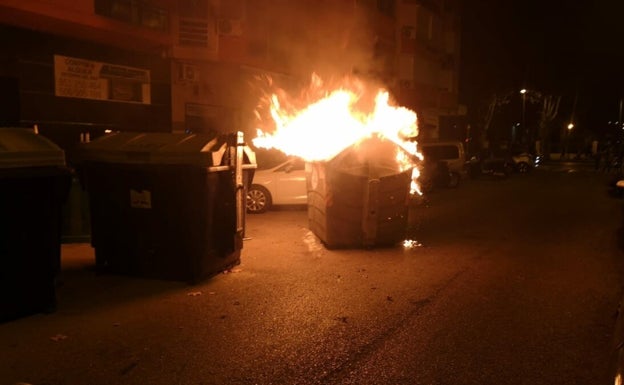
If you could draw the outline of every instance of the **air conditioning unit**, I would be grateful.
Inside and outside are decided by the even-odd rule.
[[[199,70],[198,66],[185,63],[181,63],[179,67],[179,74],[178,79],[182,81],[186,81],[195,82],[199,81]]]
[[[226,36],[243,36],[243,24],[241,20],[237,19],[219,19],[217,25],[219,35]]]

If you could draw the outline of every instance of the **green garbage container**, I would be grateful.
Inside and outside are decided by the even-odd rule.
[[[309,227],[328,248],[341,248],[391,246],[405,239],[407,229],[410,188],[412,180],[412,167],[406,168],[399,165],[397,161],[397,152],[406,152],[390,141],[373,138],[346,149],[328,161],[312,162],[306,165],[306,174],[308,194],[308,213]]]
[[[91,227],[91,243],[95,250],[96,266],[100,271],[150,278],[183,281],[194,283],[224,270],[239,263],[244,231],[246,187],[250,184],[256,165],[255,154],[243,141],[242,133],[213,137],[198,134],[166,133],[113,133],[81,146],[79,168],[89,196]]]
[[[51,141],[27,128],[0,127],[0,258],[2,265],[0,272],[0,321],[5,321],[36,313],[53,311],[56,306],[55,280],[60,270],[62,206],[68,194],[70,179],[70,173],[66,166],[64,152]]]

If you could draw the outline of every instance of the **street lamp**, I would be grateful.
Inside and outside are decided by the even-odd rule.
[[[574,127],[574,125],[573,123],[569,123],[567,126],[567,131],[565,147],[565,153],[568,158],[569,158],[569,148],[570,136],[571,132]]]
[[[527,132],[525,124],[525,116],[526,100],[526,96],[527,90],[523,88],[523,89],[520,90],[520,94],[522,95],[522,114],[521,119],[522,125],[522,129],[525,133],[526,134]]]

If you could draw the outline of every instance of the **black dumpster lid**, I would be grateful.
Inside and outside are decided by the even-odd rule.
[[[218,166],[222,165],[228,144],[224,137],[216,137],[200,134],[172,133],[151,133],[119,132],[105,135],[91,142],[82,144],[80,158],[83,160],[109,163],[136,164],[179,164],[205,166]],[[255,165],[255,155],[251,149],[245,146],[245,152],[250,164]]]
[[[43,166],[65,166],[65,155],[63,150],[50,140],[45,137],[35,133],[32,129],[17,127],[0,127],[0,168],[42,167]]]

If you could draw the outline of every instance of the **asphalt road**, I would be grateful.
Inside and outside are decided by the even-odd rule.
[[[59,307],[54,314],[40,314],[0,324],[0,384],[28,383],[41,385],[164,384],[607,384],[614,317],[622,286],[623,261],[619,241],[622,201],[606,195],[606,175],[563,165],[501,180],[484,179],[464,181],[457,189],[437,189],[411,211],[410,237],[417,247],[327,250],[308,229],[306,211],[289,209],[247,217],[247,234],[239,267],[196,285],[93,273],[93,250],[85,244],[63,245],[62,285],[58,287]]]

